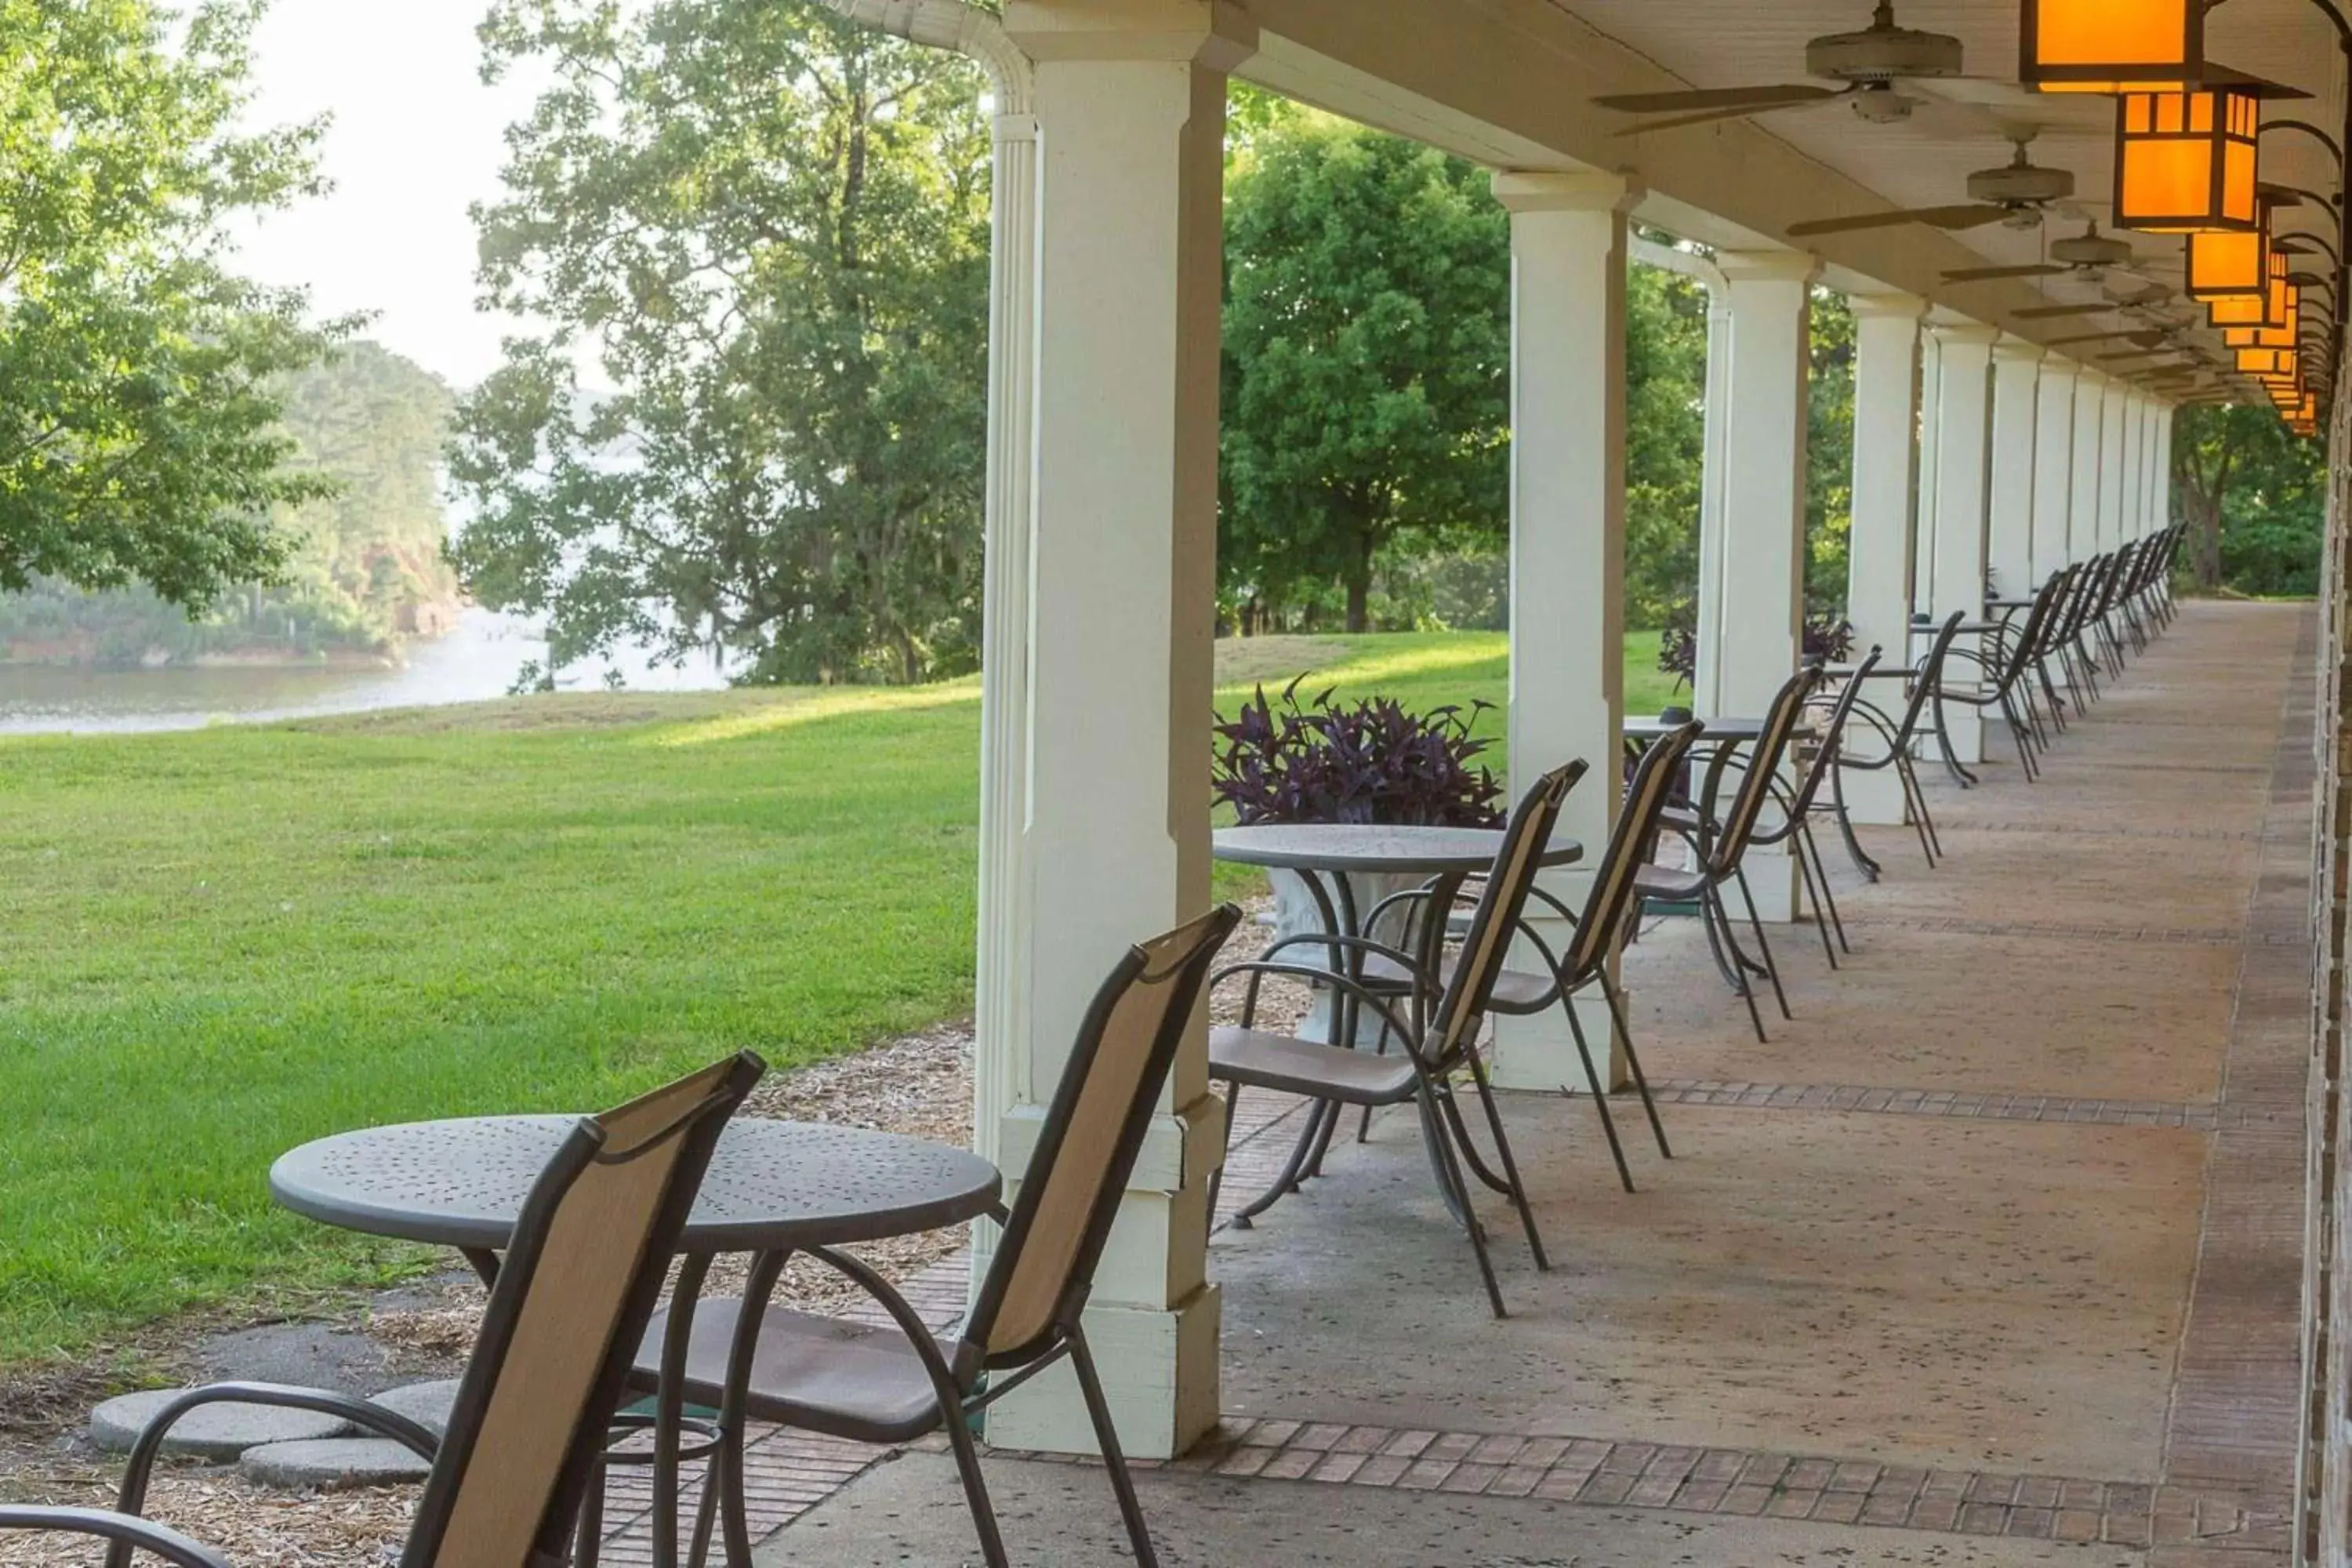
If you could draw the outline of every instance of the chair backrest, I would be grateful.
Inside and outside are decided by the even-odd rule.
[[[1935,696],[1952,648],[1967,618],[1964,611],[1953,611],[1940,625],[1927,652],[1914,668],[1906,707],[1893,742],[1896,750],[1907,749],[1917,731],[1926,704]]]
[[[1769,707],[1759,737],[1747,753],[1745,773],[1717,830],[1706,847],[1709,871],[1717,876],[1728,876],[1736,869],[1752,838],[1776,774],[1785,757],[1810,695],[1821,674],[1818,664],[1807,663],[1785,682]],[[1709,766],[1701,796],[1703,813],[1712,805],[1721,774],[1732,762],[1735,747],[1722,746]]]
[[[738,1055],[575,1127],[536,1182],[517,1221],[402,1558],[402,1568],[541,1568],[565,1563],[591,1474],[722,1127],[765,1068],[757,1056]]]
[[[2006,689],[2025,675],[2043,650],[2043,638],[2067,586],[2067,580],[2062,573],[2050,577],[2036,595],[2022,624],[2004,641],[2008,658],[1994,674],[1991,683],[1996,689]]]
[[[1092,1285],[1093,1273],[1211,964],[1243,916],[1230,903],[1127,951],[1097,992],[1083,1020],[963,1338],[989,1363],[1019,1363],[1034,1358],[1076,1321]]]
[[[1565,798],[1588,770],[1588,762],[1579,759],[1540,776],[1522,797],[1506,826],[1504,837],[1464,938],[1460,958],[1418,1049],[1427,1065],[1447,1070],[1473,1044],[1487,1009]]]
[[[1882,661],[1884,648],[1874,644],[1841,689],[1817,735],[1817,746],[1801,779],[1791,803],[1790,820],[1791,825],[1810,810],[1829,772],[1835,764],[1837,752],[1854,707],[1862,698],[1865,685]]]
[[[1685,758],[1704,727],[1696,721],[1682,725],[1652,743],[1636,764],[1608,845],[1595,871],[1588,899],[1570,943],[1561,956],[1562,983],[1572,987],[1597,973],[1613,949],[1617,932],[1633,901],[1634,879],[1672,797]]]

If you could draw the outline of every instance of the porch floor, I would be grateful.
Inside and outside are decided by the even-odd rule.
[[[1774,931],[1795,1015],[1759,1046],[1686,921],[1663,921],[1628,956],[1638,1041],[1663,1096],[1677,1159],[1659,1161],[1631,1100],[1617,1102],[1641,1193],[1619,1191],[1587,1102],[1512,1095],[1507,1111],[1555,1266],[1537,1274],[1507,1209],[1486,1211],[1511,1319],[1490,1320],[1465,1239],[1443,1216],[1411,1121],[1391,1117],[1246,1232],[1221,1232],[1212,1263],[1225,1295],[1224,1428],[1199,1454],[1141,1479],[1165,1562],[1173,1564],[2103,1563],[2245,1568],[2284,1562],[2294,1452],[2308,959],[2312,615],[2295,607],[2193,605],[2056,748],[2041,785],[1996,763],[1969,793],[1929,781],[1949,860],[1929,874],[1906,831],[1865,829],[1886,878],[1865,886],[1828,847],[1856,953],[1832,975],[1809,926]],[[777,1564],[949,1563],[977,1555],[945,1457],[919,1451],[814,1491],[764,1550]],[[1016,1559],[1070,1565],[1126,1560],[1109,1495],[1091,1466],[999,1455],[989,1468]],[[1293,1112],[1236,1148],[1231,1191],[1260,1188],[1297,1125]]]

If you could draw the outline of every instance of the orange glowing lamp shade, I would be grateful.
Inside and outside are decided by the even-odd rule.
[[[2237,350],[2235,357],[2237,371],[2241,374],[2267,378],[2287,378],[2297,373],[2298,354],[2295,349],[2273,349],[2252,348]]]
[[[2118,101],[2116,140],[2116,223],[2122,227],[2150,233],[2259,232],[2262,226],[2257,175],[2261,100],[2254,92],[2233,86],[2125,94]]]
[[[2189,234],[2187,239],[2184,292],[2191,299],[2209,303],[2233,299],[2249,300],[2258,308],[2263,304],[2273,271],[2267,229],[2260,226],[2251,231],[2207,231]]]
[[[2262,348],[2294,348],[2299,336],[2294,323],[2277,327],[2264,326],[2225,329],[2223,332],[2225,346],[2233,349]]]
[[[2294,325],[2300,308],[2301,286],[2287,279],[2284,255],[2277,255],[2272,282],[2265,294],[2258,298],[2231,297],[2208,302],[2209,326],[2223,330],[2254,327],[2278,328]]]
[[[2021,0],[2020,82],[2039,91],[2116,94],[2173,88],[2202,79],[2205,70],[2205,0]]]

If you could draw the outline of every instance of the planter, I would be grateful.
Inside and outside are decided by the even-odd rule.
[[[1268,872],[1274,896],[1275,940],[1327,931],[1322,908],[1302,873],[1276,868]],[[1336,914],[1345,915],[1337,891],[1329,884],[1336,879],[1345,879],[1359,920],[1365,919],[1387,897],[1419,887],[1426,879],[1409,873],[1377,874],[1359,873],[1338,879],[1324,875],[1325,893]],[[1300,1037],[1328,1042],[1335,1039],[1333,1017],[1338,993],[1328,986],[1316,986],[1311,1009],[1300,1026]],[[1397,908],[1382,918],[1378,929],[1362,933],[1396,947],[1404,945],[1410,910]],[[1278,955],[1280,961],[1321,969],[1332,968],[1333,949],[1303,942]],[[1370,1049],[1379,1042],[1383,1023],[1377,1015],[1365,1009],[1358,1017],[1354,1044]]]

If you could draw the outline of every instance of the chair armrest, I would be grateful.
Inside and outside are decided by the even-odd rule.
[[[142,1430],[128,1457],[116,1506],[121,1514],[136,1516],[142,1510],[152,1470],[170,1430],[190,1412],[209,1405],[234,1404],[304,1410],[339,1416],[396,1442],[430,1463],[437,1458],[440,1440],[426,1427],[408,1417],[359,1397],[329,1390],[268,1384],[228,1382],[189,1390],[165,1404]]]
[[[954,1418],[950,1413],[966,1394],[961,1378],[941,1352],[934,1331],[892,1286],[863,1260],[827,1246],[809,1246],[800,1249],[801,1255],[813,1258],[848,1279],[878,1305],[909,1342],[912,1350],[932,1381],[942,1421]]]
[[[1265,948],[1258,956],[1260,960],[1266,960],[1289,948],[1304,945],[1328,947],[1333,950],[1331,956],[1336,960],[1341,951],[1370,953],[1389,959],[1411,973],[1420,974],[1421,966],[1417,959],[1399,949],[1369,937],[1323,932],[1302,932],[1280,940]]]
[[[148,1552],[179,1568],[236,1568],[228,1557],[169,1527],[128,1515],[91,1508],[0,1506],[0,1531],[23,1531],[93,1536],[114,1543],[126,1558],[131,1548]]]
[[[1245,973],[1251,976],[1251,996],[1244,1016],[1244,1028],[1253,1028],[1257,982],[1264,975],[1279,975],[1332,986],[1377,1012],[1385,1024],[1409,1049],[1415,1044],[1415,1033],[1400,1020],[1385,998],[1364,986],[1361,983],[1343,973],[1303,964],[1275,963],[1261,959],[1239,963],[1212,973],[1208,984],[1212,990],[1232,977]]]

